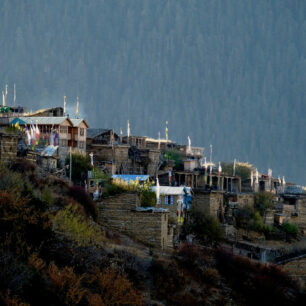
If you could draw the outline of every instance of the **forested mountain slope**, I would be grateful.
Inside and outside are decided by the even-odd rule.
[[[299,183],[306,184],[306,163],[305,159],[306,143],[306,104],[305,100],[306,70],[306,21],[305,17],[306,3],[300,0],[258,0],[254,1],[230,0],[168,1],[164,0],[144,1],[91,0],[49,1],[2,0],[0,7],[0,88],[9,83],[9,101],[13,100],[12,87],[15,82],[17,87],[17,102],[31,109],[62,104],[64,94],[70,106],[70,114],[74,113],[76,95],[80,97],[81,114],[88,119],[92,127],[126,128],[126,119],[130,120],[132,133],[157,137],[158,131],[164,134],[164,122],[169,120],[169,138],[181,142],[187,142],[187,135],[191,137],[193,145],[214,146],[214,160],[231,160],[235,158],[255,164],[264,172],[270,166],[275,176],[279,174]]]

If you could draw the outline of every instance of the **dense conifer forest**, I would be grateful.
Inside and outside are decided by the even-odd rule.
[[[9,83],[8,102],[13,100],[13,83],[17,88],[17,103],[31,109],[61,105],[66,94],[71,116],[74,112],[76,97],[79,96],[81,115],[88,119],[91,127],[126,129],[126,120],[131,120],[131,133],[157,137],[159,130],[163,136],[165,120],[169,120],[169,138],[179,142],[186,142],[189,134],[193,144],[208,147],[213,144],[215,161],[236,159],[256,164],[262,172],[272,167],[274,176],[285,175],[287,179],[302,184],[306,183],[305,149],[306,109],[305,103],[306,67],[306,18],[306,2],[301,0],[202,0],[198,1],[134,0],[125,1],[109,0],[55,0],[51,1],[31,0],[2,0],[0,4],[0,88]]]

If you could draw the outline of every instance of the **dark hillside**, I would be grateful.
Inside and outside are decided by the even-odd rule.
[[[66,183],[51,176],[43,179],[34,165],[19,161],[8,169],[0,163],[0,305],[11,305],[194,305],[257,305],[264,299],[272,305],[299,305],[306,297],[300,286],[274,265],[267,266],[234,256],[221,250],[185,244],[172,254],[162,254],[157,250],[149,249],[125,237],[99,226],[93,221],[95,204],[89,199],[85,202],[80,190],[73,189]]]

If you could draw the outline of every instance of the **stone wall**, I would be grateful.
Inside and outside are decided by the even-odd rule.
[[[154,247],[164,249],[168,248],[172,243],[173,238],[170,230],[168,233],[168,212],[137,211],[135,210],[139,203],[139,197],[137,193],[126,193],[104,199],[98,204],[99,222],[102,224],[129,236],[132,238],[145,244]]]
[[[276,210],[279,213],[283,214],[283,221],[285,222],[289,222],[298,224],[300,229],[301,229],[304,234],[305,237],[306,235],[306,196],[301,196],[297,198],[296,203],[295,205],[282,203],[278,204]]]
[[[93,145],[88,144],[87,150],[88,152],[92,152],[94,156],[94,163],[98,162],[113,161],[116,165],[116,172],[119,172],[122,164],[125,163],[128,167],[128,152],[129,146],[125,145],[116,146],[97,144],[91,144]]]
[[[223,207],[223,193],[221,192],[206,192],[196,191],[195,189],[192,204],[196,209],[206,214],[208,214],[214,217],[219,217],[223,212],[222,213]]]
[[[252,193],[240,193],[242,194],[237,194],[237,202],[238,206],[242,208],[247,207],[254,207],[254,194]]]
[[[298,259],[291,261],[280,266],[290,275],[290,276],[296,279],[301,279],[305,285],[306,283],[306,257]]]
[[[149,157],[150,161],[148,165],[148,173],[146,173],[152,177],[156,177],[157,174],[157,170],[159,162],[160,150],[151,150],[150,148],[149,153]]]
[[[275,210],[269,209],[267,209],[264,215],[264,220],[263,220],[266,225],[271,225],[271,227],[274,223],[274,218]]]
[[[11,160],[15,159],[17,156],[17,154],[18,134],[11,133],[7,133],[1,130],[0,135],[0,158],[3,163],[7,163]]]

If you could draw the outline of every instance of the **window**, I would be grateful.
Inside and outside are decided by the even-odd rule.
[[[161,198],[159,196],[158,200],[158,204],[161,204]]]
[[[84,128],[80,128],[80,136],[84,136]]]
[[[174,196],[172,195],[167,195],[169,196],[165,196],[164,204],[167,205],[173,205],[174,203]]]
[[[80,149],[84,149],[84,141],[79,141],[79,147]]]
[[[65,134],[69,133],[68,132],[68,127],[66,126],[61,126],[59,127],[60,133]]]

